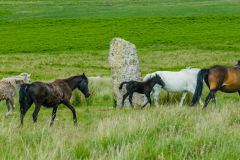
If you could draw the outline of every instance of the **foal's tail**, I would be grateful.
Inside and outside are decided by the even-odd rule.
[[[209,74],[209,69],[201,69],[198,74],[197,77],[197,83],[194,95],[193,96],[192,100],[190,104],[190,106],[191,106],[195,105],[197,101],[199,101],[200,98],[202,94],[203,86],[203,81],[205,77]]]
[[[28,90],[29,84],[22,84],[19,91],[19,101],[20,105],[21,119],[22,120],[22,116],[24,116],[26,112],[27,107],[28,109],[28,103],[29,99],[28,92],[27,94]],[[22,121],[21,122],[22,125]]]
[[[122,82],[119,87],[119,89],[120,91],[123,87],[123,85],[129,83],[127,82]]]

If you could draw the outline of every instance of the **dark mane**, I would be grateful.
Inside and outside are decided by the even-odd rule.
[[[215,65],[210,68],[220,68],[225,67],[227,66],[219,65]]]
[[[79,78],[80,78],[80,77],[84,79],[86,79],[88,78],[84,75],[75,75],[77,76],[72,76],[61,80],[70,81],[74,79]]]

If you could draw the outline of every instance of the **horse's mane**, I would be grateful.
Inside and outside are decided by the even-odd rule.
[[[157,72],[153,72],[155,73],[150,73],[146,75],[143,79],[144,82],[149,82],[150,81],[156,76]]]
[[[145,80],[145,82],[149,80],[154,76],[155,76],[156,72],[152,73],[150,73],[146,75],[143,79],[144,82]]]
[[[69,77],[65,79],[62,80],[69,81],[70,81],[76,78],[77,78],[81,77],[86,79],[88,78],[84,75],[77,75]]]

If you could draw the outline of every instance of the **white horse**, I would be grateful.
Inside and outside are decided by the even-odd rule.
[[[200,69],[187,67],[186,69],[183,69],[179,71],[158,71],[146,75],[143,80],[145,81],[157,74],[158,75],[159,75],[165,84],[164,88],[163,89],[169,92],[181,92],[183,93],[179,105],[181,108],[183,105],[184,99],[185,99],[188,92],[194,94],[197,82],[197,76]],[[163,87],[159,85],[155,85],[152,92],[151,91],[151,95],[154,94],[154,101],[156,106],[158,107],[159,105],[158,101],[161,88]],[[199,102],[202,106],[204,106],[200,98]]]

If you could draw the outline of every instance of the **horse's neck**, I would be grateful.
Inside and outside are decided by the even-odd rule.
[[[150,81],[149,79],[149,83],[148,81],[150,88],[152,88],[158,83],[154,80],[156,79],[151,79]]]
[[[65,79],[65,81],[69,86],[69,87],[73,90],[77,88],[77,84],[78,84],[81,78],[77,77],[70,77],[72,78]]]

